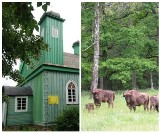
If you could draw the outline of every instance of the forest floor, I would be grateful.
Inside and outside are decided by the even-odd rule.
[[[93,103],[93,99],[88,98],[90,97],[90,96],[89,92],[85,91],[82,91],[81,95],[81,131],[159,131],[158,120],[158,115],[157,111],[151,111],[153,112],[148,111],[144,111],[143,106],[137,107],[135,113],[134,111],[130,112],[129,108],[126,106],[126,102],[123,96],[123,92],[125,91],[116,91],[116,94],[114,103],[114,107],[112,110],[111,106],[109,109],[107,103],[102,103],[101,107],[99,108],[95,108],[95,110],[88,113],[87,109],[85,109],[85,104],[89,103]],[[140,90],[149,94],[149,96],[155,95],[157,94],[158,96],[158,90]]]

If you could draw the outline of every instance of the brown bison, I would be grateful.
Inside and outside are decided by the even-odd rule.
[[[89,103],[85,105],[85,106],[89,113],[91,110],[94,110],[94,104],[93,103]]]
[[[93,96],[94,104],[95,102],[96,107],[99,106],[101,106],[101,102],[107,102],[108,103],[108,107],[110,107],[111,104],[113,109],[113,105],[115,98],[115,92],[110,90],[97,89],[92,92]]]
[[[151,96],[150,99],[150,112],[152,109],[157,110],[158,113],[159,111],[159,99],[157,95],[153,95],[155,96]]]
[[[128,90],[130,91],[126,91],[123,95],[124,96],[128,107],[129,107],[129,108],[131,112],[133,108],[134,112],[136,110],[136,106],[139,106],[144,105],[144,110],[148,109],[146,110],[148,110],[149,98],[148,94],[139,92],[136,90]]]

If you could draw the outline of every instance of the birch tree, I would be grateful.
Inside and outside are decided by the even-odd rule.
[[[97,88],[98,82],[98,74],[99,58],[99,4],[97,1],[95,4],[95,13],[94,28],[94,58],[93,67],[92,78],[91,89],[90,87],[91,91],[91,92]]]

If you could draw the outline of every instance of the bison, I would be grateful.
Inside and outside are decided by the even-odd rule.
[[[89,113],[91,110],[94,110],[94,104],[93,103],[89,103],[85,105],[85,106]]]
[[[133,108],[134,112],[136,110],[136,106],[139,106],[144,105],[144,110],[148,109],[146,110],[148,110],[149,98],[148,94],[139,92],[136,90],[128,90],[130,91],[126,91],[123,95],[124,96],[128,107],[129,107],[129,108],[131,112]]]
[[[150,112],[152,109],[157,110],[158,113],[159,111],[159,99],[157,95],[153,95],[155,96],[151,96],[150,99]]]
[[[92,92],[95,105],[97,106],[95,107],[101,106],[101,102],[107,102],[108,103],[108,107],[110,107],[111,104],[113,109],[113,105],[115,98],[115,92],[110,90],[97,89]]]

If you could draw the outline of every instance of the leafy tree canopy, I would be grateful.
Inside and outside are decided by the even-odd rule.
[[[154,71],[154,80],[156,83],[158,77],[157,73],[158,67],[158,40],[159,36],[158,31],[159,33],[158,14],[158,3],[154,2],[145,3],[129,2],[128,3],[118,2],[114,3],[110,2],[100,3],[100,33],[99,37],[100,41],[100,65],[99,69],[100,77],[107,77],[110,82],[115,80],[119,80],[123,84],[130,80],[131,80],[131,76],[132,70],[136,69],[138,76],[141,76],[142,82],[144,81],[144,76],[149,82],[150,80],[148,76],[147,77],[147,72]],[[82,88],[84,88],[89,84],[90,80],[90,75],[92,75],[90,70],[92,66],[93,62],[93,55],[94,51],[93,44],[93,35],[94,3],[82,3],[82,18],[81,20],[82,26],[81,25],[82,31],[82,47],[81,45],[82,52],[81,57],[82,55],[82,71],[82,75],[88,74],[83,80],[82,76]],[[89,66],[89,69],[84,68]],[[141,77],[136,77],[139,79]]]
[[[127,83],[126,82],[131,80],[131,74],[133,70],[138,71],[136,72],[141,73],[147,70],[155,71],[159,70],[158,69],[156,62],[148,60],[148,59],[130,58],[116,58],[112,59],[108,59],[107,61],[101,62],[101,66],[100,70],[101,72],[101,76],[110,75],[112,76],[110,78],[113,80],[119,80],[123,83]]]
[[[38,23],[34,18],[32,12],[34,9],[31,2],[20,2],[22,3],[16,2],[3,2],[2,5],[2,76],[4,77],[8,75],[13,79],[13,80],[18,81],[22,79],[20,75],[18,70],[13,70],[13,65],[16,64],[16,60],[19,59],[27,64],[31,64],[33,59],[38,59],[39,55],[40,55],[42,50],[46,50],[48,46],[44,43],[42,38],[38,35],[33,35],[33,30],[39,31]],[[47,6],[51,5],[50,4],[49,2],[37,2],[37,7],[41,6],[44,11],[47,11]]]

